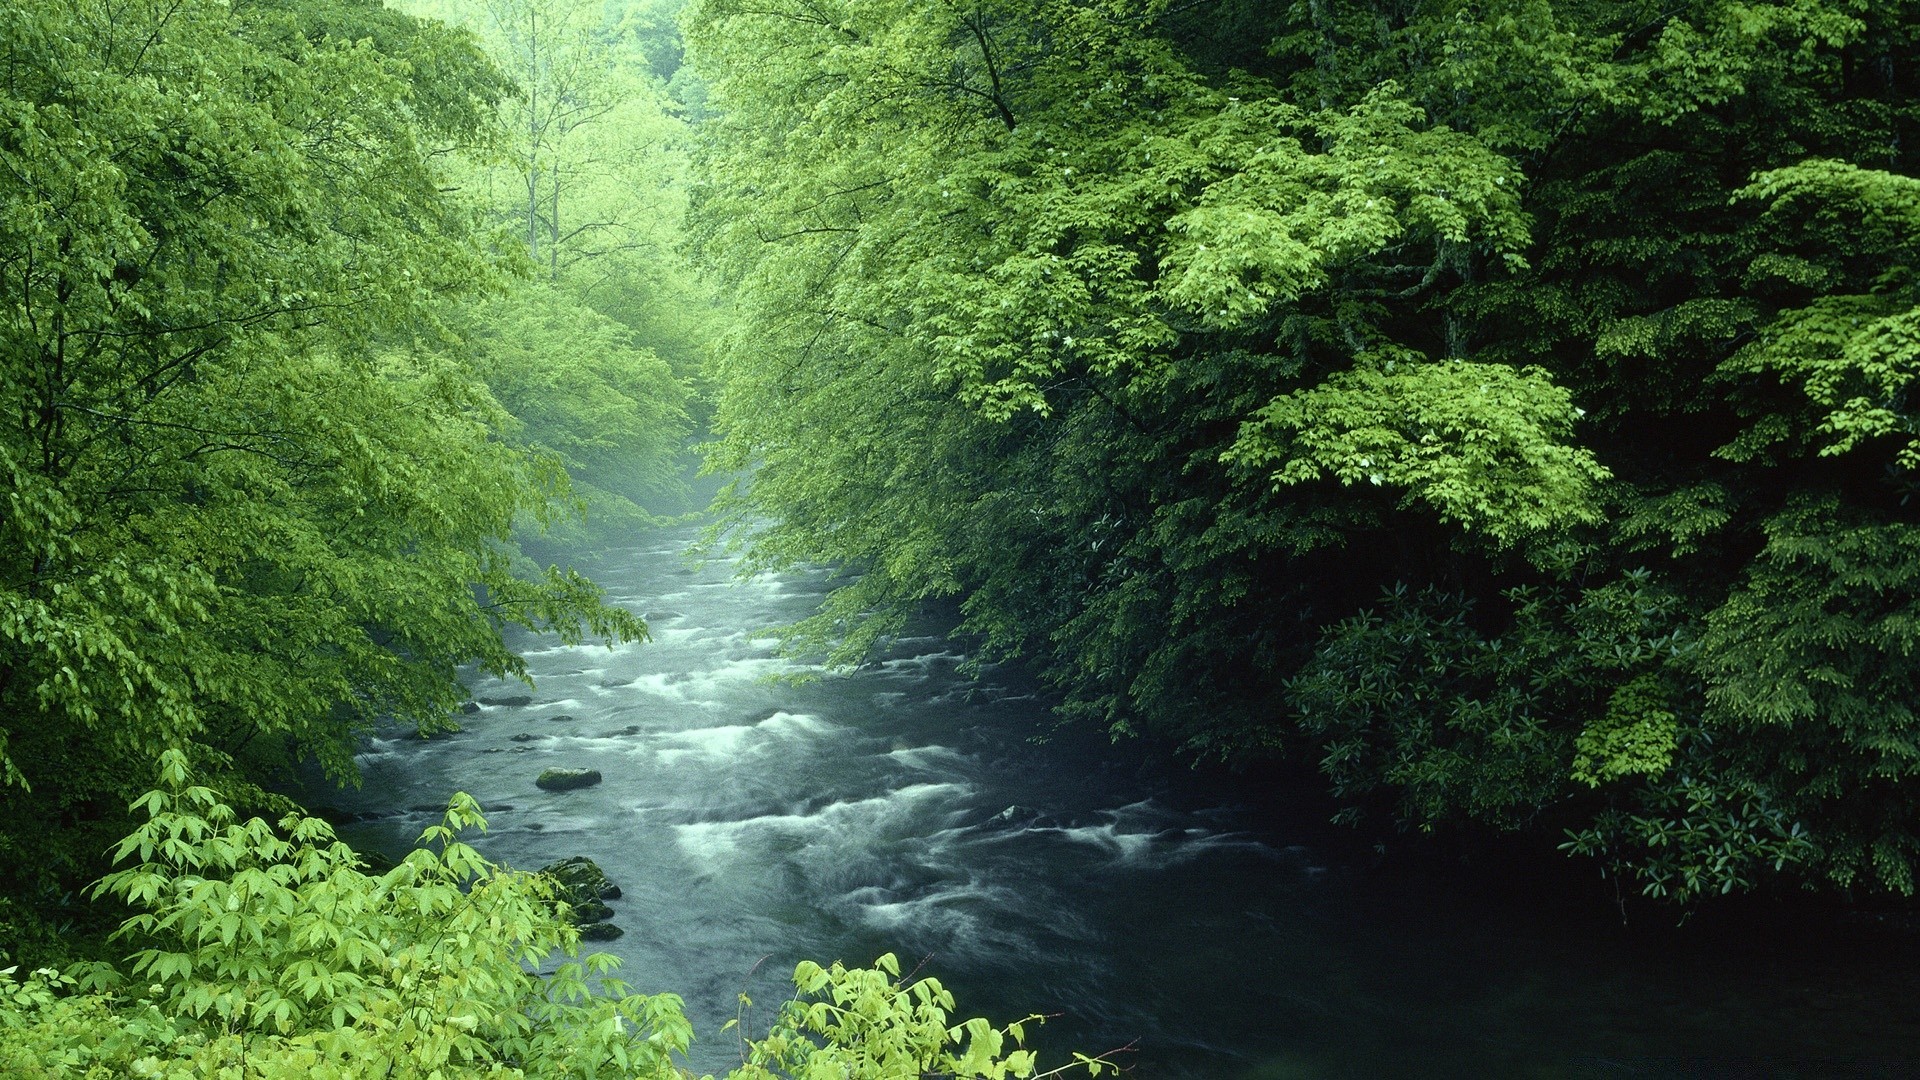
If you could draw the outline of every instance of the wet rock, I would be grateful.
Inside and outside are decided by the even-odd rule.
[[[379,851],[354,849],[354,853],[358,860],[364,873],[375,876],[384,874],[394,869],[397,864],[394,859]]]
[[[568,714],[559,714],[545,718],[550,721],[557,722],[571,722],[577,718]]]
[[[625,932],[622,928],[610,922],[599,922],[581,926],[579,933],[582,941],[607,941],[619,938]]]
[[[483,697],[477,699],[479,704],[491,706],[518,707],[523,707],[531,704],[533,699],[530,695],[513,695],[515,696]]]
[[[1015,830],[1033,827],[1040,824],[1043,814],[1038,809],[1017,805],[1010,805],[988,819],[984,824],[987,828]]]
[[[572,790],[596,785],[602,781],[602,774],[596,769],[582,769],[552,768],[540,773],[535,782],[537,786],[545,790],[556,791]]]
[[[480,710],[481,706],[477,701],[469,700],[459,706],[460,713],[467,715],[477,714]]]
[[[572,906],[572,918],[577,925],[586,925],[610,920],[614,914],[613,909],[603,901],[595,897],[589,897]]]
[[[641,733],[642,729],[640,725],[630,725],[622,729],[601,734],[599,737],[604,738],[612,738],[637,735]]]
[[[524,743],[544,739],[551,738],[551,736],[541,734],[527,733],[523,732],[511,736],[510,741],[518,743]]]
[[[487,754],[494,754],[504,752],[504,748],[494,747],[482,749],[482,753]]]
[[[309,815],[320,819],[333,826],[339,826],[359,820],[359,815],[341,808],[325,805],[321,805],[308,808]]]
[[[598,865],[591,858],[576,856],[543,866],[538,872],[554,879],[565,893],[569,903],[579,904],[583,899],[616,900],[622,896],[620,887],[610,881]]]
[[[545,866],[538,872],[555,882],[555,900],[568,905],[571,921],[581,928],[582,937],[588,940],[609,940],[620,935],[617,927],[610,933],[603,928],[615,913],[605,901],[620,897],[620,890],[590,858],[574,857]]]

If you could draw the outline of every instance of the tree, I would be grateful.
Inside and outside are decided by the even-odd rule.
[[[700,377],[714,303],[678,249],[685,206],[686,132],[667,101],[652,59],[664,47],[661,12],[619,10],[570,0],[420,0],[408,9],[470,29],[514,87],[499,103],[499,140],[494,154],[463,171],[458,182],[482,195],[493,219],[523,240],[534,284],[473,304],[461,321],[471,354],[534,445],[560,451],[576,487],[587,496],[591,526],[605,532],[646,522],[641,506],[674,501],[686,463],[680,456],[689,423],[681,411],[700,404],[688,390]],[[646,424],[615,433],[608,404],[625,399],[630,419],[645,413]],[[559,393],[527,394],[542,380]],[[531,378],[530,361],[555,373]],[[661,359],[673,376],[661,378]]]
[[[732,496],[738,519],[774,519],[749,545],[759,562],[834,560],[860,572],[795,639],[852,661],[925,596],[956,595],[989,652],[1032,654],[1068,694],[1066,710],[1209,757],[1295,752],[1320,761],[1353,813],[1427,829],[1468,823],[1557,834],[1652,894],[1685,898],[1781,876],[1911,893],[1916,784],[1902,657],[1910,653],[1908,345],[1913,99],[1890,75],[1915,55],[1910,11],[1810,0],[1636,4],[1163,3],[1152,0],[987,0],[932,5],[704,0],[689,9],[690,54],[714,97],[699,209],[710,256],[751,310],[725,361],[717,468],[753,470]]]
[[[472,206],[445,189],[441,158],[484,133],[502,85],[463,35],[364,3],[77,2],[0,11],[0,336],[0,391],[7,395],[0,454],[8,510],[0,521],[0,768],[0,846],[16,889],[81,873],[100,846],[69,830],[109,827],[160,749],[189,746],[206,763],[232,763],[238,755],[313,755],[348,777],[354,737],[380,718],[442,728],[462,694],[455,667],[472,661],[501,674],[522,670],[499,636],[508,622],[620,639],[645,633],[638,619],[606,607],[583,578],[524,564],[508,538],[516,515],[543,516],[564,497],[564,473],[501,440],[507,417],[470,366],[440,348],[443,303],[499,279]]]

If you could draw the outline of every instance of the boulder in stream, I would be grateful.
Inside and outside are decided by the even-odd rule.
[[[510,737],[510,741],[517,743],[523,743],[552,737],[547,735],[523,732],[514,735]]]
[[[577,718],[568,714],[558,714],[547,717],[547,720],[555,722],[573,722]]]
[[[619,898],[621,890],[609,880],[601,869],[589,858],[577,856],[544,866],[538,872],[555,882],[555,899],[569,906],[571,922],[580,927],[583,940],[609,940],[622,932],[606,923],[615,915],[606,900]]]
[[[603,901],[595,897],[588,897],[571,906],[572,918],[577,925],[586,925],[603,922],[611,919],[614,913],[611,907]]]
[[[530,705],[533,699],[530,695],[511,695],[513,696],[483,697],[477,699],[479,704],[490,706],[513,707],[522,707]]]
[[[598,784],[603,780],[599,770],[588,769],[551,768],[542,771],[536,779],[536,786],[548,791],[562,791],[583,788]]]
[[[592,897],[601,900],[618,900],[622,894],[620,887],[610,881],[595,861],[583,856],[576,856],[541,867],[537,872],[549,876],[559,883],[561,889],[566,895],[562,897],[577,906],[580,898]]]

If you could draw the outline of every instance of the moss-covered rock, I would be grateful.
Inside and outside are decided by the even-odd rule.
[[[591,786],[601,782],[602,776],[599,770],[554,768],[545,770],[536,778],[535,785],[545,790],[556,791],[571,790]]]
[[[621,891],[590,858],[574,857],[544,866],[538,872],[556,882],[555,899],[568,905],[572,922],[582,928],[582,937],[588,940],[605,940],[618,934],[604,935],[604,931],[594,929],[613,917],[615,911],[604,901],[619,898]]]
[[[622,895],[620,887],[610,881],[595,861],[583,856],[577,856],[543,866],[538,872],[554,879],[566,894],[562,898],[578,906],[581,900],[589,897],[601,900],[615,900]]]

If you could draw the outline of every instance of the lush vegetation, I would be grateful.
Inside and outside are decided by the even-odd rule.
[[[0,973],[0,1071],[25,1076],[673,1076],[690,1034],[676,999],[596,985],[573,932],[551,882],[486,864],[455,835],[481,821],[463,798],[400,866],[378,874],[264,784],[301,759],[349,782],[355,741],[380,722],[443,730],[462,701],[461,668],[519,674],[508,626],[614,641],[647,632],[581,576],[529,557],[557,533],[637,527],[676,503],[687,438],[711,419],[713,468],[742,476],[725,503],[759,566],[828,561],[851,572],[792,644],[855,663],[927,598],[957,597],[984,656],[1025,656],[1063,690],[1066,714],[1228,762],[1289,754],[1318,764],[1347,819],[1391,828],[1522,830],[1649,894],[1680,901],[1772,883],[1911,897],[1920,856],[1920,482],[1920,128],[1915,5],[1857,0],[968,0],[470,0],[67,0],[0,7],[0,941],[12,960],[69,956],[115,925],[133,961]],[[734,1076],[1035,1075],[1019,1025],[949,1024],[952,997],[884,960],[872,970],[801,965],[796,998]]]
[[[685,129],[667,88],[679,59],[668,8],[537,1],[438,5],[427,20],[366,0],[75,0],[0,10],[0,384],[8,398],[0,440],[6,499],[0,524],[0,951],[17,963],[0,972],[0,1074],[24,1078],[679,1077],[693,1031],[673,994],[638,995],[606,976],[610,957],[578,958],[580,936],[560,882],[491,865],[457,837],[485,822],[463,794],[408,858],[382,873],[261,783],[303,758],[350,782],[357,741],[378,722],[444,731],[465,695],[458,671],[523,672],[501,633],[511,624],[609,640],[643,638],[647,627],[576,574],[530,561],[521,548],[556,529],[631,527],[672,496],[712,305],[674,243],[685,195]],[[905,981],[886,955],[871,970],[803,964],[771,1030],[741,1042],[739,1077],[1035,1076],[1021,1024],[948,1023],[954,999],[934,980]],[[27,974],[17,961],[80,957]],[[85,957],[132,950],[123,966]],[[106,942],[82,931],[119,922]]]
[[[1920,744],[1913,656],[1920,645],[1915,240],[1920,219],[1914,5],[1843,0],[1682,0],[1672,3],[1175,0],[696,0],[686,25],[710,97],[698,215],[707,252],[748,307],[723,366],[718,466],[753,471],[731,496],[763,564],[829,560],[860,572],[795,639],[852,662],[924,597],[956,596],[989,653],[1030,657],[1065,691],[1070,714],[1169,740],[1195,757],[1291,755],[1318,763],[1351,817],[1403,828],[1522,828],[1591,858],[1641,892],[1684,900],[1774,881],[1911,896],[1920,842]]]
[[[616,321],[544,285],[526,284],[527,249],[461,179],[493,160],[514,90],[467,33],[393,13],[372,0],[256,2],[74,2],[0,11],[0,391],[6,395],[0,450],[6,493],[0,545],[0,928],[17,956],[56,946],[52,931],[89,915],[79,898],[164,749],[182,748],[247,806],[273,803],[252,782],[302,756],[349,780],[355,740],[379,720],[442,729],[464,695],[457,667],[520,671],[500,632],[511,623],[606,639],[641,637],[646,628],[577,575],[525,559],[514,538],[572,518],[579,500],[569,476],[616,456],[665,475],[684,431],[685,382]]]
[[[578,960],[578,934],[557,903],[553,878],[494,867],[457,838],[460,830],[486,826],[473,800],[460,794],[402,864],[376,876],[317,819],[288,814],[276,829],[257,817],[242,822],[212,789],[194,784],[183,753],[164,754],[160,787],[138,800],[148,818],[116,848],[123,866],[96,887],[137,909],[119,933],[141,947],[126,972],[100,962],[18,976],[16,967],[0,972],[0,1073],[21,1080],[122,1077],[168,1080],[392,1077],[396,1080],[620,1077],[676,1080],[693,1031],[672,994],[638,995],[606,975],[616,962],[601,954]],[[732,1080],[829,1080],[936,1075],[987,1080],[1040,1076],[1033,1051],[1021,1049],[1023,1022],[997,1028],[978,1018],[948,1025],[954,998],[933,978],[903,984],[897,960],[886,954],[870,970],[802,963],[795,972],[796,992],[764,1037],[741,1040],[741,1063]],[[1106,1063],[1081,1056],[1079,1063],[1096,1076]],[[536,970],[558,954],[563,960],[547,975]]]

